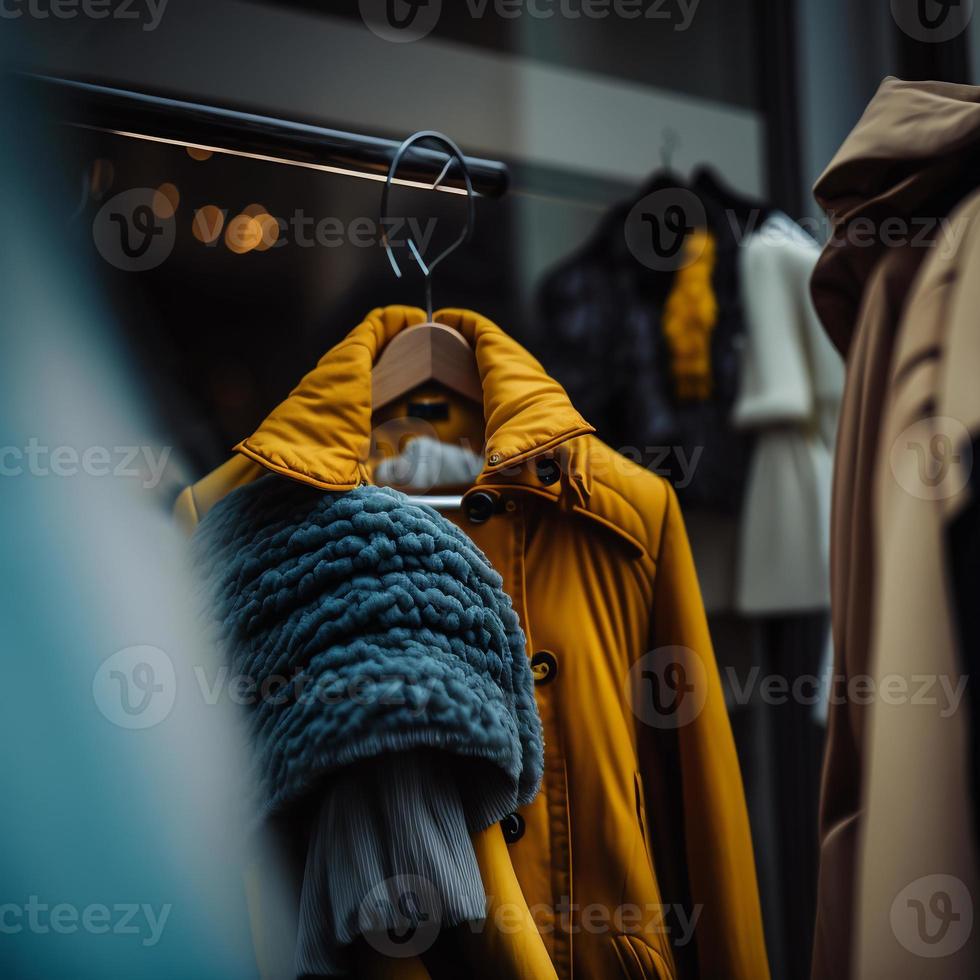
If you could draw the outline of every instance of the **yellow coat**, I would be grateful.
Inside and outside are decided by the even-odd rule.
[[[534,358],[487,319],[466,310],[443,310],[435,319],[458,329],[473,346],[484,391],[485,466],[454,518],[499,570],[525,630],[545,737],[545,772],[540,795],[513,820],[473,836],[489,902],[489,917],[480,929],[453,929],[454,975],[522,980],[702,977],[714,980],[766,980],[768,973],[751,841],[738,763],[684,524],[669,483],[604,445]],[[326,490],[343,491],[372,480],[371,368],[383,347],[397,332],[426,318],[418,308],[376,309],[311,371],[223,466],[181,495],[176,513],[189,530],[222,495],[269,470]],[[420,960],[385,960],[368,953],[362,975],[414,978],[431,976]]]

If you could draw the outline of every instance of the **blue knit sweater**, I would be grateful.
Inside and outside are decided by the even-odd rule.
[[[262,694],[249,709],[260,779],[270,811],[296,800],[336,768],[384,753],[430,747],[467,759],[473,775],[461,788],[470,829],[480,829],[534,799],[544,765],[542,742],[523,634],[500,577],[470,538],[436,512],[391,489],[364,486],[346,493],[328,493],[270,474],[233,491],[209,512],[194,535],[196,556],[210,590],[221,639],[233,668],[254,682]]]

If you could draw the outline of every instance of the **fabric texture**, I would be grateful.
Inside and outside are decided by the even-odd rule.
[[[836,695],[830,706],[820,817],[821,859],[813,969],[814,980],[925,975],[942,980],[977,975],[980,953],[971,900],[980,886],[970,796],[968,744],[976,722],[955,694],[966,681],[955,640],[955,615],[947,541],[949,525],[970,502],[971,443],[980,432],[980,393],[975,380],[980,357],[978,266],[980,262],[980,196],[977,192],[980,151],[980,88],[936,82],[907,82],[886,79],[814,189],[817,200],[834,221],[834,232],[812,277],[812,296],[826,330],[848,363],[836,453],[833,498],[831,576]],[[873,685],[875,697],[846,696],[854,679]],[[938,690],[926,693],[916,683],[932,677]],[[895,679],[908,686],[907,696],[895,696]],[[933,921],[916,922],[917,904]]]
[[[829,552],[832,455],[844,379],[843,362],[823,331],[809,294],[809,280],[820,253],[817,244],[786,216],[777,212],[746,240],[739,254],[739,275],[746,329],[739,391],[733,410],[733,425],[756,435],[745,488],[736,573],[735,610],[749,615],[778,615],[829,608]]]
[[[353,970],[347,947],[366,932],[394,930],[398,935],[420,926],[445,928],[485,916],[486,898],[457,781],[467,776],[452,769],[441,752],[420,750],[387,754],[341,770],[326,784],[311,828],[299,904],[296,967],[296,977],[345,976]],[[467,448],[421,435],[409,442],[398,455],[384,458],[373,471],[376,483],[427,492],[469,484],[478,475],[483,460]],[[399,894],[399,885],[410,891],[411,901]],[[493,822],[495,814],[487,813],[485,822]]]
[[[351,967],[343,949],[361,936],[393,929],[401,934],[413,928],[451,927],[465,921],[482,919],[486,913],[486,896],[470,837],[458,782],[459,775],[439,752],[422,750],[388,754],[339,771],[328,786],[313,820],[301,896],[296,964],[296,977],[345,976]]]
[[[389,980],[443,975],[427,966],[441,953],[450,959],[445,975],[504,977],[522,980],[599,980],[626,975],[641,980],[723,976],[728,980],[764,980],[769,975],[743,787],[717,666],[678,499],[667,481],[597,440],[562,388],[529,353],[490,320],[470,310],[442,309],[433,319],[458,330],[472,347],[483,385],[484,465],[457,511],[447,512],[500,572],[527,638],[527,653],[540,676],[533,690],[544,732],[545,766],[541,792],[514,817],[470,835],[487,898],[487,917],[478,930],[464,926],[439,939],[426,956],[397,959],[358,943],[358,975]],[[201,519],[230,491],[270,469],[319,487],[341,478],[371,478],[371,367],[388,338],[428,318],[422,309],[398,306],[373,309],[244,443],[236,456],[184,492],[177,506],[186,527]],[[686,667],[682,719],[676,699],[661,699]],[[450,419],[469,412],[465,398],[445,394]],[[465,761],[469,776],[479,786],[482,766]],[[591,910],[604,910],[609,917],[596,926]],[[262,916],[258,917],[256,946],[262,947]],[[408,399],[390,409],[408,413]]]
[[[196,551],[205,580],[211,584],[221,637],[234,668],[261,688],[287,682],[282,695],[255,698],[251,721],[258,748],[259,776],[270,811],[296,800],[335,768],[387,752],[431,746],[491,764],[463,802],[471,829],[479,829],[533,799],[542,777],[542,742],[522,631],[498,574],[465,534],[430,508],[411,503],[404,495],[386,488],[362,487],[344,494],[327,494],[271,475],[234,490],[211,511],[195,533]]]

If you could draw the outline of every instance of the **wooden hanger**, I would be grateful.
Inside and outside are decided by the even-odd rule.
[[[466,339],[456,329],[433,321],[431,284],[433,271],[439,263],[471,237],[475,218],[474,193],[470,176],[462,153],[451,139],[436,131],[422,131],[412,135],[401,144],[393,158],[382,193],[381,220],[384,247],[396,276],[401,279],[402,273],[387,237],[389,192],[395,172],[406,150],[421,139],[440,141],[448,148],[451,157],[431,188],[436,188],[455,161],[460,165],[467,190],[467,223],[462,233],[430,264],[426,264],[413,239],[409,237],[407,243],[425,278],[427,322],[404,329],[386,345],[372,372],[372,406],[375,411],[432,380],[483,406],[483,391],[473,351]]]
[[[436,381],[453,391],[479,404],[483,405],[483,392],[472,348],[459,332],[448,326],[431,321],[404,329],[389,342],[375,366],[372,375],[372,406],[375,411],[389,404],[429,381]]]

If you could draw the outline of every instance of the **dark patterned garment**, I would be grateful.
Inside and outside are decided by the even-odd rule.
[[[711,283],[718,305],[718,318],[711,337],[712,395],[706,400],[678,400],[670,373],[670,353],[662,328],[663,308],[676,279],[673,271],[656,271],[642,264],[628,248],[624,226],[635,201],[619,204],[606,214],[589,243],[547,275],[540,292],[542,334],[536,344],[549,371],[562,383],[582,413],[609,445],[673,481],[683,507],[702,507],[729,513],[738,512],[749,454],[749,439],[730,425],[731,411],[737,392],[743,323],[738,288],[737,249],[742,236],[765,220],[768,210],[736,198],[705,171],[689,187],[670,175],[657,176],[643,188],[636,200],[658,191],[679,190],[693,193],[703,204],[707,229],[715,238],[717,255]]]

